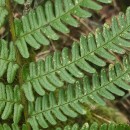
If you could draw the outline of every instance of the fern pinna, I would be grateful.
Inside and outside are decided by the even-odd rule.
[[[130,63],[129,62],[129,58],[126,56],[124,56],[122,63],[124,67],[122,68],[121,64],[119,63],[114,64],[116,65],[110,65],[106,70],[104,69],[101,70],[100,74],[94,73],[90,78],[85,76],[82,80],[77,81],[74,85],[69,84],[66,88],[61,88],[58,93],[57,92],[55,96],[55,93],[51,92],[49,95],[47,94],[42,97],[40,97],[36,98],[35,102],[30,102],[29,107],[30,118],[28,120],[33,128],[33,129],[38,130],[38,123],[42,128],[46,128],[48,127],[48,123],[53,125],[57,125],[57,120],[63,121],[63,122],[67,120],[68,117],[74,118],[78,116],[79,114],[83,115],[86,114],[86,110],[82,107],[84,103],[89,104],[93,104],[91,103],[95,102],[100,105],[105,105],[105,103],[102,97],[107,99],[109,100],[113,100],[115,99],[115,95],[122,96],[126,93],[121,89],[128,90],[129,90],[130,86],[127,84],[130,82],[130,78],[129,73],[130,73],[129,68]],[[109,70],[109,73],[106,71]],[[27,96],[30,96],[30,92],[29,95]]]
[[[12,1],[8,0],[0,0],[0,27],[5,26],[9,20],[7,31],[8,30],[7,36],[0,39],[0,118],[0,130],[32,130],[51,129],[51,126],[56,126],[52,129],[62,130],[98,130],[96,129],[104,130],[119,130],[130,129],[128,125],[110,124],[102,124],[101,126],[96,123],[91,124],[90,127],[86,122],[83,126],[76,124],[67,126],[60,128],[59,126],[59,122],[63,123],[70,119],[76,118],[80,115],[85,115],[87,111],[84,107],[84,103],[90,106],[93,104],[104,105],[106,104],[105,99],[114,100],[116,96],[122,96],[125,94],[124,90],[130,90],[129,81],[130,83],[130,53],[129,55],[130,39],[130,8],[127,9],[126,14],[120,13],[118,17],[113,17],[111,26],[105,23],[102,29],[96,29],[95,35],[91,33],[87,36],[81,36],[80,41],[78,42],[74,42],[71,49],[65,48],[61,51],[55,51],[53,55],[47,56],[44,61],[42,59],[35,62],[31,55],[32,50],[34,51],[42,46],[48,45],[50,40],[58,40],[60,36],[57,34],[61,33],[66,34],[70,31],[67,25],[75,27],[79,26],[78,21],[75,17],[86,18],[91,16],[91,10],[100,10],[102,6],[99,4],[104,3],[110,3],[111,0],[56,0],[53,1],[47,0],[44,5],[40,5],[26,15],[19,18],[13,18],[12,3],[24,4],[25,0],[16,0]],[[117,55],[120,55],[121,59],[117,60]]]
[[[108,125],[106,124],[105,123],[100,126],[95,122],[89,126],[88,123],[84,123],[82,127],[78,127],[80,126],[77,124],[71,125],[73,126],[68,125],[63,128],[63,129],[59,127],[54,130],[94,130],[99,128],[99,130],[129,130],[130,128],[128,125],[120,125],[112,123]],[[14,124],[11,125],[11,127],[6,124],[2,124],[4,125],[0,125],[0,128],[3,130],[19,130],[19,129],[18,125]],[[27,130],[27,128],[25,124],[23,125],[22,126],[22,130]]]
[[[100,130],[124,130],[122,129],[127,130],[129,130],[130,128],[128,125],[120,125],[114,124],[112,123],[108,125],[106,124],[104,124],[100,126],[95,122],[89,126],[89,125],[90,124],[86,123],[82,125],[84,126],[80,127],[77,125],[79,124],[75,124],[71,126],[69,125],[65,126],[63,130],[97,130],[97,129]],[[61,128],[57,128],[56,130],[62,130]]]
[[[15,25],[17,37],[16,40],[16,44],[20,52],[24,58],[28,58],[29,56],[29,54],[27,44],[36,49],[40,48],[41,45],[48,45],[49,43],[49,39],[56,40],[57,40],[60,38],[54,30],[56,30],[62,33],[69,33],[69,29],[67,28],[65,24],[67,24],[76,27],[78,26],[78,21],[71,16],[73,15],[84,18],[92,16],[91,15],[91,13],[86,10],[84,10],[80,7],[86,7],[94,10],[98,10],[101,9],[101,6],[92,0],[67,0],[55,0],[54,4],[49,0],[44,4],[46,5],[42,6],[38,6],[35,10],[30,11],[26,16],[24,16],[19,20],[16,19],[15,21]],[[103,0],[96,0],[98,2],[105,3],[109,3],[112,1],[110,0],[105,1]]]
[[[5,7],[5,0],[0,0],[0,13],[1,11],[0,16],[0,28],[2,26],[4,22],[6,17],[8,14],[7,8],[6,10]]]

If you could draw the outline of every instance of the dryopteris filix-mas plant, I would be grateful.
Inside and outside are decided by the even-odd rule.
[[[90,33],[87,37],[82,35],[79,42],[74,42],[71,49],[65,48],[61,51],[55,51],[53,55],[47,56],[44,61],[42,60],[35,61],[31,56],[31,52],[36,50],[43,46],[48,46],[50,40],[58,40],[59,38],[58,32],[65,34],[70,31],[67,25],[75,27],[79,26],[78,21],[76,17],[86,18],[91,16],[91,10],[100,10],[102,6],[99,4],[104,3],[109,3],[112,1],[110,0],[48,0],[42,5],[37,6],[36,8],[31,10],[25,15],[18,19],[13,17],[13,4],[24,4],[25,0],[0,0],[0,28],[4,25],[8,25],[7,30],[7,36],[0,39],[0,118],[0,130],[33,130],[50,129],[50,126],[56,125],[53,129],[60,130],[62,129],[67,130],[96,130],[100,127],[100,130],[130,130],[129,126],[116,124],[104,124],[99,126],[96,122],[89,126],[86,122],[83,126],[78,126],[78,124],[70,125],[60,128],[57,126],[58,122],[64,122],[70,119],[72,120],[80,115],[86,114],[86,109],[84,108],[84,104],[90,105],[94,103],[101,105],[105,105],[105,99],[114,100],[116,95],[121,97],[125,94],[124,90],[130,90],[130,56],[129,52],[130,46],[130,8],[127,9],[126,14],[120,13],[118,17],[113,17],[111,26],[104,24],[103,28],[96,30],[95,34]],[[117,60],[117,55],[121,55],[121,61]]]

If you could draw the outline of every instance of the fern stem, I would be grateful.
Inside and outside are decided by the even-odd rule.
[[[9,23],[10,31],[12,38],[12,39],[14,42],[16,38],[14,25],[13,18],[13,13],[11,5],[11,1],[10,0],[6,0],[6,7],[9,13]]]
[[[12,40],[14,44],[15,45],[16,36],[14,22],[13,13],[11,4],[11,0],[6,0],[6,7],[9,13],[9,26]],[[28,115],[28,105],[27,105],[28,103],[26,99],[23,91],[22,88],[20,88],[21,92],[22,103],[24,107],[24,116],[27,127],[27,130],[31,130],[31,128],[28,122],[27,123]],[[16,54],[17,54],[16,57],[16,61],[19,65],[23,65],[24,63],[23,64],[23,59],[20,54],[16,46],[15,46]],[[18,72],[18,81],[20,86],[22,86],[23,83],[21,67],[20,68]]]

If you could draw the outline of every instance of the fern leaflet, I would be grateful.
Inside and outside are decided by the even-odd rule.
[[[5,19],[8,14],[8,12],[5,8],[5,0],[0,0],[0,28],[4,23]]]
[[[99,125],[95,122],[90,125],[88,123],[84,123],[81,128],[80,126],[79,128],[79,125],[77,124],[71,125],[73,126],[68,125],[63,128],[64,129],[60,128],[56,128],[55,130],[97,130],[99,127],[99,130],[129,130],[130,128],[130,126],[126,125],[128,124],[117,124],[113,123],[109,124],[105,124],[105,123],[101,125]],[[20,127],[16,124],[12,124],[11,127],[9,125],[5,124],[1,125],[3,124],[0,124],[0,130],[27,130],[27,128],[25,124],[22,125],[22,128]]]
[[[10,118],[11,115],[13,115],[13,119],[14,123],[18,123],[21,117],[21,115],[23,107],[20,103],[21,102],[20,95],[20,91],[18,86],[17,85],[14,87],[13,87],[9,85],[5,85],[2,83],[0,83],[0,108],[1,118],[2,120],[6,120],[6,119]]]
[[[73,126],[68,125],[63,128],[64,129],[60,128],[55,129],[57,130],[129,130],[130,128],[130,126],[129,126],[125,124],[115,124],[113,123],[109,124],[105,124],[105,123],[100,126],[101,125],[98,125],[95,121],[94,123],[90,125],[87,123],[83,124],[82,128],[81,126],[80,128],[78,124],[74,124]]]
[[[16,124],[15,123],[10,126],[4,123],[3,126],[1,123],[0,126],[0,130],[27,130],[27,128],[25,124],[22,125],[22,128],[20,127]]]
[[[16,73],[19,68],[19,66],[16,62],[16,55],[15,48],[12,42],[10,44],[8,49],[8,43],[4,40],[0,40],[0,71],[1,69],[0,73],[0,77],[2,77],[6,72],[7,70],[7,79],[8,83],[12,83],[14,81],[16,74]]]
[[[82,7],[86,7],[92,9],[97,10],[101,9],[101,6],[92,0],[55,0],[54,3],[54,4],[49,0],[48,0],[45,5],[44,7],[40,6],[39,6],[34,10],[29,12],[29,14],[25,16],[23,16],[21,20],[17,20],[15,21],[16,31],[17,37],[16,44],[20,52],[24,58],[28,58],[29,56],[29,54],[27,44],[36,49],[40,48],[41,45],[48,45],[49,43],[48,39],[56,40],[60,38],[54,30],[56,30],[62,33],[69,33],[69,29],[67,28],[65,24],[68,24],[72,26],[77,27],[78,26],[78,22],[71,16],[74,15],[75,15],[79,17],[89,17],[92,15],[88,11],[81,8]],[[95,0],[104,3],[110,3],[111,1],[112,0],[107,1]],[[53,10],[53,8],[55,10],[55,14]]]

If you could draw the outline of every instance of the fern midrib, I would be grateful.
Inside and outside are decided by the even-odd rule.
[[[44,28],[50,25],[52,25],[50,24],[54,22],[59,19],[60,19],[64,16],[72,11],[81,4],[84,0],[81,0],[78,4],[74,4],[76,5],[71,9],[60,16],[56,18],[55,19],[50,21],[43,25],[27,33],[21,36],[16,38],[16,40],[18,40],[30,34],[31,34],[44,27]]]
[[[102,86],[97,88],[97,89],[94,90],[89,93],[83,95],[70,101],[64,103],[60,105],[57,105],[53,107],[47,109],[43,111],[38,112],[34,114],[30,115],[30,117],[37,116],[39,114],[44,113],[48,111],[50,111],[56,108],[59,108],[65,105],[70,104],[76,101],[80,101],[78,100],[82,99],[87,96],[87,97],[91,95],[96,92],[97,92],[106,87],[110,84],[113,83],[114,85],[114,82],[122,77],[126,74],[130,72],[130,68],[123,73],[122,74],[122,75],[116,77],[114,80],[110,81]]]
[[[0,99],[0,102],[7,102],[5,103],[9,102],[15,104],[16,103],[21,104],[21,101],[8,100],[4,99]]]
[[[54,70],[47,73],[43,75],[41,75],[26,81],[24,82],[26,83],[39,78],[42,77],[46,76],[52,73],[59,71],[59,70],[67,67],[70,66],[70,65],[75,63],[81,60],[82,59],[86,58],[85,57],[90,55],[94,53],[98,50],[102,48],[103,48],[110,43],[112,44],[116,44],[117,43],[112,43],[112,41],[118,37],[123,33],[126,31],[127,31],[128,28],[130,28],[130,25],[127,27],[114,37],[109,41],[105,43],[105,41],[103,45],[102,43],[101,46],[96,48],[96,49],[83,56],[76,60],[69,63],[68,64]]]

